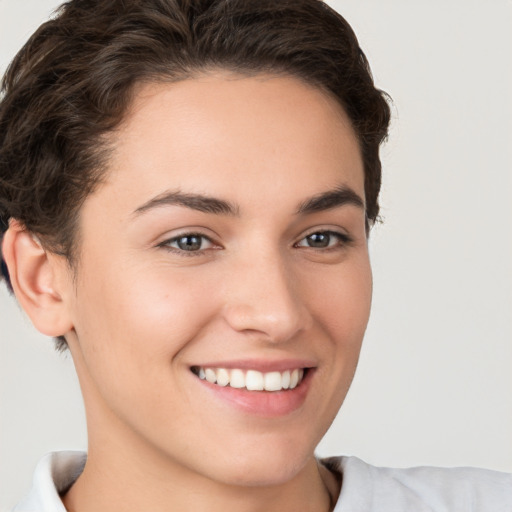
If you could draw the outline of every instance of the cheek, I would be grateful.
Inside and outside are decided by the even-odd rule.
[[[351,265],[341,266],[315,283],[314,290],[310,295],[312,298],[310,303],[318,322],[336,347],[343,350],[343,357],[347,357],[350,349],[357,351],[357,356],[366,328],[370,313],[372,293],[372,279],[371,268],[367,257],[358,259]]]
[[[124,270],[116,275],[115,268],[96,279],[88,279],[77,299],[84,307],[77,312],[78,355],[73,353],[89,410],[98,411],[97,418],[111,418],[110,411],[117,418],[141,432],[149,429],[157,438],[168,439],[168,433],[160,432],[158,428],[170,430],[177,428],[169,411],[179,411],[183,424],[190,421],[187,409],[183,409],[183,398],[187,392],[183,377],[184,367],[181,356],[189,345],[201,336],[202,331],[216,312],[215,290],[206,281],[154,266],[150,269]]]
[[[318,378],[322,383],[321,392],[315,399],[315,415],[323,420],[319,425],[319,441],[336,416],[346,396],[353,379],[359,357],[362,342],[370,314],[372,290],[372,276],[368,258],[362,256],[349,264],[335,267],[321,275],[317,275],[315,280],[309,279],[305,280],[308,290],[303,292],[308,298],[308,306],[314,318],[317,331],[312,338],[315,342],[323,363],[318,370]]]
[[[111,269],[100,276],[86,280],[79,296],[76,327],[82,353],[89,367],[89,372],[98,379],[122,382],[134,381],[133,376],[152,374],[164,367],[167,373],[169,365],[179,356],[182,349],[197,336],[216,312],[215,291],[204,281],[183,273],[166,270],[155,265],[150,269],[127,270],[125,266],[122,272]]]

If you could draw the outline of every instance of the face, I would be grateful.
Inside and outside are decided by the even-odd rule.
[[[69,312],[74,328],[67,336],[83,390],[88,417],[91,456],[109,450],[142,460],[151,459],[170,468],[222,482],[253,485],[283,482],[296,476],[311,460],[314,449],[341,406],[354,373],[370,309],[371,281],[365,226],[363,166],[356,139],[345,113],[330,96],[293,78],[228,76],[218,73],[173,84],[152,84],[140,88],[123,126],[113,136],[114,150],[106,180],[84,203],[80,220],[81,256],[69,299]]]

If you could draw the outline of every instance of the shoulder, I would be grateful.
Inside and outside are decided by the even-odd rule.
[[[404,469],[378,467],[370,465],[355,457],[335,457],[321,461],[330,469],[339,472],[342,478],[341,494],[334,512],[354,512],[358,511],[373,512],[450,512],[454,511],[475,512],[512,512],[512,475],[490,470],[471,468],[449,468],[419,467]]]
[[[25,498],[11,511],[13,512],[66,512],[66,511],[58,494],[65,492],[75,481],[81,473],[85,465],[86,455],[84,452],[61,452],[49,453],[42,458],[36,467],[33,478],[32,488]]]

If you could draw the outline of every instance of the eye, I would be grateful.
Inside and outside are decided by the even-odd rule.
[[[332,231],[320,231],[309,234],[296,244],[297,247],[304,247],[318,249],[326,249],[340,247],[350,242],[351,238],[344,234]]]
[[[195,233],[186,233],[165,241],[159,245],[162,247],[179,252],[186,252],[190,253],[202,251],[203,250],[212,248],[214,245],[212,241],[207,237],[201,234]]]

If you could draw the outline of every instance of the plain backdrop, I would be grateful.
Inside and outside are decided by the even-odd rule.
[[[512,2],[508,0],[430,0],[342,0],[330,2],[351,22],[371,63],[377,85],[390,93],[394,100],[391,138],[383,151],[384,177],[382,200],[384,223],[373,230],[370,243],[374,272],[374,297],[373,310],[356,378],[342,410],[317,452],[321,455],[354,454],[375,465],[469,465],[512,471],[512,200]],[[52,341],[36,333],[2,285],[0,291],[0,512],[8,509],[29,487],[34,464],[46,451],[87,448],[83,409],[71,358],[53,352]],[[0,0],[0,72],[27,38],[60,2],[53,0]]]

